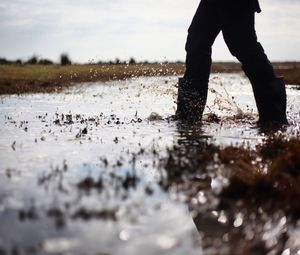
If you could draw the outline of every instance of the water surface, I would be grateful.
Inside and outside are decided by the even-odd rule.
[[[166,77],[138,78],[125,81],[99,82],[91,84],[82,84],[58,94],[40,94],[16,96],[2,96],[0,107],[0,250],[4,254],[68,254],[202,254],[215,254],[214,245],[206,246],[192,219],[192,214],[180,194],[163,191],[157,183],[162,175],[161,160],[168,155],[168,148],[184,143],[195,144],[205,141],[217,145],[239,145],[255,146],[267,136],[255,127],[257,117],[253,95],[249,82],[240,74],[218,74],[211,77],[211,89],[206,110],[206,116],[202,125],[190,126],[183,125],[169,118],[175,112],[176,88],[177,77]],[[300,106],[298,98],[300,91],[288,86],[288,115],[291,125],[284,133],[291,136],[299,130]],[[219,121],[207,119],[212,113],[217,114]],[[208,224],[208,229],[220,228],[214,223]],[[244,118],[234,119],[233,115],[246,114]],[[212,185],[218,188],[217,178]],[[219,254],[227,254],[228,250],[224,249]],[[223,221],[222,215],[218,214],[218,220]]]

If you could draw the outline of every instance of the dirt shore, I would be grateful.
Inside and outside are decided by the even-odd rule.
[[[96,64],[63,66],[55,65],[0,65],[0,95],[10,94],[43,93],[58,92],[65,88],[81,82],[107,81],[110,80],[121,80],[135,77],[146,76],[157,76],[180,75],[184,72],[184,64],[156,64],[112,65],[94,65]],[[284,76],[288,84],[300,85],[300,63],[294,63],[289,62],[285,63],[273,63],[277,74]],[[242,70],[239,63],[214,63],[212,67],[212,72],[215,73],[241,72]]]

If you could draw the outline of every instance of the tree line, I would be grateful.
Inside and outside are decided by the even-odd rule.
[[[28,60],[24,61],[20,59],[14,60],[9,60],[5,58],[0,58],[0,65],[6,64],[29,65],[50,65],[59,64],[63,66],[70,65],[74,64],[68,54],[64,53],[60,55],[59,63],[56,63],[50,60],[45,58],[41,58],[35,55],[29,58]],[[154,61],[153,62],[147,61],[136,61],[133,57],[128,60],[122,60],[118,58],[114,60],[104,61],[100,60],[95,62],[89,62],[86,64],[112,65],[122,65],[149,64],[161,64],[162,62],[158,62]],[[179,64],[184,63],[180,61],[174,62]],[[170,62],[166,61],[164,62],[163,63],[166,64]]]
[[[34,55],[35,56],[30,57],[28,60],[24,61],[20,59],[14,60],[9,60],[5,58],[0,58],[0,64],[14,64],[21,65],[25,64],[36,65],[51,65],[55,64],[54,62],[48,59],[39,57]],[[68,55],[64,53],[60,55],[60,57],[59,64],[64,66],[66,65],[70,65],[73,63]]]

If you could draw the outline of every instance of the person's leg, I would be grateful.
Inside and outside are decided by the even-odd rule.
[[[202,0],[193,19],[188,31],[188,35],[186,45],[186,71],[184,77],[179,79],[179,84],[176,116],[181,119],[185,119],[193,121],[197,121],[201,119],[205,106],[207,98],[208,83],[211,66],[211,49],[216,37],[220,31],[220,27],[216,15],[216,9],[215,0]]]
[[[221,18],[222,31],[224,39],[231,53],[242,63],[242,67],[245,73],[250,80],[252,85],[260,118],[260,123],[275,121],[283,124],[287,123],[286,116],[286,94],[283,80],[275,77],[273,68],[265,53],[263,48],[257,40],[257,37],[255,29],[255,0],[220,0],[219,11]]]
[[[215,40],[221,29],[217,15],[217,11],[216,0],[202,0],[198,8],[190,26],[188,30],[187,42],[185,47],[186,51],[186,70],[184,78],[198,80],[207,83],[209,78],[212,60],[211,59],[212,50],[212,46]]]
[[[232,55],[238,58],[242,65],[244,71],[250,80],[256,80],[266,82],[272,80],[275,76],[273,68],[265,53],[263,48],[257,40],[257,37],[255,29],[255,0],[219,0],[220,3],[218,12],[220,13],[222,30],[224,39]]]

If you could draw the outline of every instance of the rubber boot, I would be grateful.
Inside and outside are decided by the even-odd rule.
[[[203,85],[199,81],[195,80],[190,80],[183,78],[179,78],[178,87],[177,110],[175,114],[176,118],[184,121],[193,122],[201,121],[203,113],[206,103],[207,99],[208,87],[208,82]],[[198,85],[202,85],[201,87]]]
[[[283,125],[288,124],[286,113],[287,98],[284,79],[281,77],[275,77],[269,84],[264,84],[253,82],[252,83],[253,90],[259,115],[259,119],[258,124],[263,125],[278,124]]]

